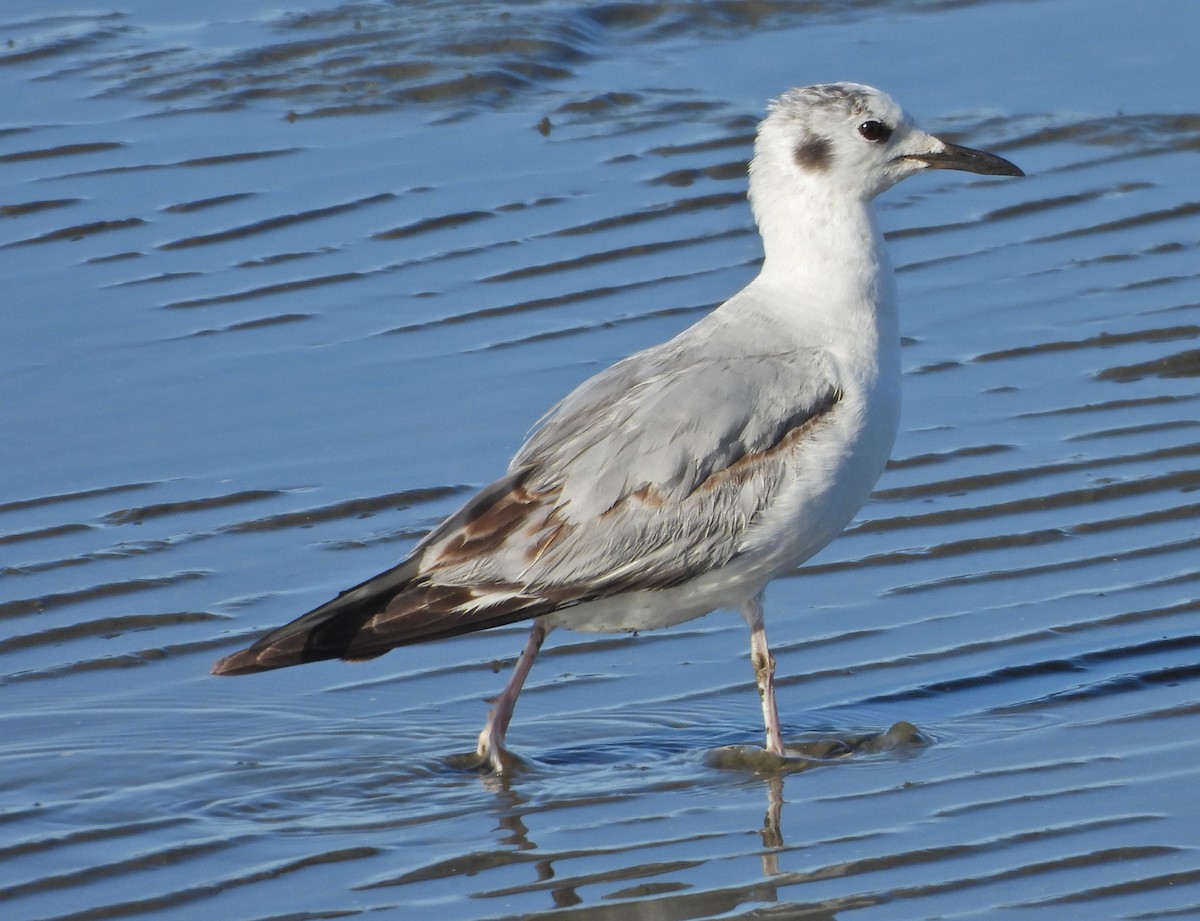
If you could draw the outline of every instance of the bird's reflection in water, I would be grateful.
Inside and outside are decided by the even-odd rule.
[[[546,761],[527,761],[514,754],[511,769],[495,774],[475,752],[442,758],[443,764],[453,771],[478,772],[481,784],[495,797],[495,808],[489,810],[500,833],[498,847],[453,858],[375,882],[366,888],[388,887],[423,880],[471,875],[487,870],[522,865],[530,867],[531,877],[523,882],[488,891],[478,897],[508,898],[540,891],[547,893],[557,911],[582,906],[588,918],[659,919],[666,910],[669,916],[694,917],[696,911],[717,913],[755,902],[775,902],[778,897],[776,887],[795,875],[780,868],[780,856],[786,852],[783,825],[785,775],[843,762],[851,758],[923,748],[932,739],[911,723],[899,722],[884,731],[849,733],[814,732],[795,737],[785,744],[785,755],[779,756],[757,746],[733,745],[710,750],[705,760],[713,768],[753,773],[762,779],[767,793],[767,809],[760,833],[763,847],[760,856],[764,878],[751,885],[699,890],[677,880],[655,878],[674,869],[686,870],[693,861],[657,863],[638,868],[623,866],[588,874],[560,873],[562,860],[582,857],[587,849],[565,853],[542,850],[531,837],[525,816],[546,809],[545,802],[536,805],[524,793],[549,766]],[[620,899],[620,915],[609,914],[619,906],[587,907],[579,887],[630,881],[644,875],[650,877],[608,896]],[[610,799],[623,800],[628,793],[592,791],[570,802],[559,801],[555,808],[571,805],[599,806]],[[831,905],[818,905],[816,917],[833,917]],[[594,746],[572,751],[572,763],[584,751],[597,755]],[[611,854],[611,848],[598,845],[595,854]]]
[[[778,852],[784,845],[782,818],[784,776],[837,762],[855,755],[868,755],[922,747],[930,743],[930,738],[911,723],[901,720],[885,731],[848,734],[813,733],[797,741],[785,743],[785,755],[780,756],[754,746],[724,746],[709,753],[707,760],[712,767],[735,770],[752,770],[764,777],[768,798],[768,805],[761,833],[764,848],[763,867],[766,876],[779,875]]]

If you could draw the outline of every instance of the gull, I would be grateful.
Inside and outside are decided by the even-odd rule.
[[[757,132],[749,175],[749,200],[765,249],[760,272],[746,287],[675,338],[629,356],[584,382],[548,412],[500,476],[420,541],[403,561],[216,663],[214,674],[238,675],[329,659],[368,660],[396,648],[530,619],[532,630],[506,687],[496,699],[476,745],[481,766],[500,773],[516,764],[504,741],[519,693],[549,630],[630,632],[667,627],[725,608],[739,610],[750,630],[750,655],[761,700],[768,752],[785,757],[774,688],[775,662],[765,636],[763,595],[768,582],[800,565],[836,537],[864,504],[892,452],[900,414],[899,324],[892,271],[870,202],[894,183],[932,168],[1021,177],[1021,169],[999,156],[948,143],[920,130],[886,93],[859,83],[833,83],[794,88],[773,101]]]

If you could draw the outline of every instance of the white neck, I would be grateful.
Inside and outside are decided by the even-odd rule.
[[[779,318],[789,325],[803,324],[802,335],[816,339],[809,344],[847,347],[854,351],[875,352],[898,340],[898,324],[892,272],[870,202],[811,183],[808,188],[764,200],[756,195],[753,204],[764,242],[765,259],[760,274],[751,287],[771,290],[773,294],[762,301],[781,306],[790,315]]]

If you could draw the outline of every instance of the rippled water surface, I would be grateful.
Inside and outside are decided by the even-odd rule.
[[[6,919],[637,918],[1200,918],[1200,526],[1200,261],[1198,6],[1190,1],[625,3],[293,2],[75,4],[70,0],[6,0],[0,14],[0,833],[0,916]],[[534,670],[509,737],[526,767],[503,781],[458,768],[524,639],[520,626],[405,650],[365,664],[325,663],[242,679],[209,678],[212,660],[394,562],[418,537],[500,469],[543,410],[590,373],[689,324],[752,277],[761,253],[743,193],[751,137],[766,100],[791,85],[836,78],[880,84],[932,130],[1012,158],[1030,174],[1020,182],[944,173],[913,178],[880,199],[903,302],[905,414],[892,465],[848,534],[767,594],[787,740],[819,754],[810,770],[772,774],[748,753],[762,735],[743,621],[727,612],[638,638],[554,634]]]

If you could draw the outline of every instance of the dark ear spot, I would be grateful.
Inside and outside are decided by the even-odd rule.
[[[803,169],[814,171],[822,171],[828,168],[832,153],[831,145],[829,140],[821,137],[815,137],[805,141],[796,147],[794,151],[794,162]]]

